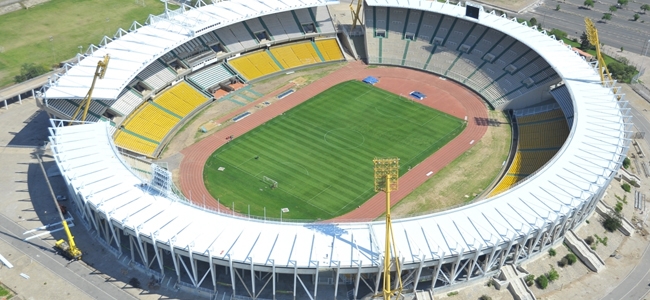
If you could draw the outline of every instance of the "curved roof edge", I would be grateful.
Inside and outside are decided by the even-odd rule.
[[[66,65],[66,72],[47,84],[43,97],[49,99],[59,98],[75,99],[85,97],[91,85],[97,64],[108,53],[111,58],[104,79],[96,81],[92,99],[107,100],[114,100],[132,79],[152,62],[178,46],[194,38],[219,28],[250,19],[291,10],[335,4],[340,2],[337,0],[230,0],[197,7],[183,6],[177,10],[169,11],[157,16],[149,15],[148,25],[143,26],[135,21],[128,32],[119,28],[114,37],[104,37],[98,47],[94,45],[90,46],[83,57],[76,65]]]

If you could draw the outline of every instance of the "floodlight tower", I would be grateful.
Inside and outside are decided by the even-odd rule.
[[[608,82],[613,82],[614,80],[611,75],[609,71],[605,62],[603,54],[601,52],[601,47],[599,39],[598,32],[593,22],[587,17],[585,18],[586,32],[588,40],[591,45],[595,46],[598,64],[599,72],[598,71],[601,81],[602,85],[606,87]],[[616,94],[618,90],[615,86],[613,90]],[[617,99],[620,100],[620,96],[617,96]]]
[[[352,0],[350,4],[351,13],[353,18],[353,23],[352,30],[354,30],[358,22],[360,25],[363,24],[361,20],[360,15],[361,9],[363,5],[363,0],[357,0],[356,7],[354,5],[354,1],[356,0]]]
[[[399,260],[393,235],[390,210],[391,205],[390,200],[390,192],[398,190],[399,158],[374,158],[374,184],[376,192],[384,191],[386,195],[386,208],[385,219],[386,223],[385,238],[383,286],[383,290],[382,295],[384,300],[388,300],[395,296],[395,299],[400,299],[403,287],[401,277],[401,270]],[[391,268],[394,264],[396,273],[395,284],[396,288],[391,288]]]

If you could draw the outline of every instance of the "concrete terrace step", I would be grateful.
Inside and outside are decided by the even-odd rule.
[[[599,272],[605,268],[605,264],[604,262],[595,251],[594,251],[581,239],[570,229],[565,236],[565,241],[567,245],[582,262],[591,270],[595,272]]]

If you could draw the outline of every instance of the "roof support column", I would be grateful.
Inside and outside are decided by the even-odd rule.
[[[419,265],[414,281],[414,286],[413,291],[414,293],[417,289],[418,284],[421,274],[423,267],[424,257],[423,259],[422,254],[419,258],[420,262],[419,261]]]
[[[507,248],[502,252],[498,269],[502,268],[506,261],[507,257],[511,251],[513,245],[515,241],[513,237],[509,242]]]
[[[494,244],[490,253],[486,258],[485,260],[484,267],[485,272],[488,272],[491,268],[495,260],[495,254],[498,248],[496,244]]]
[[[176,277],[177,275],[176,281],[179,282],[180,282],[180,267],[179,265],[177,256],[175,252],[173,243],[172,239],[169,239],[170,251],[175,269]]]
[[[334,296],[336,299],[338,292],[339,279],[340,269],[340,262],[337,262],[336,273],[336,275],[334,279],[335,287],[334,292]]]
[[[459,251],[457,255],[456,260],[453,264],[451,269],[450,280],[450,285],[454,283],[456,281],[456,277],[458,273],[458,269],[460,265],[460,262],[464,253],[464,249],[462,248],[461,247],[461,251]]]
[[[23,105],[22,104],[22,97],[20,93],[17,95],[19,102],[19,104]]]
[[[475,253],[469,264],[468,268],[468,272],[467,281],[470,279],[472,274],[476,267],[478,267],[482,274],[483,273],[484,274],[486,272],[483,272],[478,264],[478,259],[481,249],[483,248],[481,244],[480,243],[478,248],[476,248]]]
[[[152,238],[152,243],[158,263],[159,268],[162,275],[164,278],[164,269],[162,257],[161,253],[161,249],[158,248],[157,243],[155,238],[157,233],[153,232],[149,234]]]
[[[431,289],[432,290],[434,289],[436,281],[437,281],[439,274],[441,271],[441,267],[443,263],[444,255],[445,254],[443,251],[442,255],[439,256],[439,259],[438,263],[435,268],[433,273],[434,273],[432,278]]]
[[[133,236],[129,235],[129,245],[131,258],[130,258],[132,262],[134,259],[134,254],[135,256],[134,249]]]
[[[232,256],[231,254],[228,254],[230,274],[231,280],[232,290],[232,294],[235,295],[236,295],[235,278],[235,271],[233,267]]]
[[[255,277],[254,266],[252,257],[249,257],[250,261],[251,282],[252,284],[252,295],[256,298],[255,296],[256,294]]]
[[[217,291],[217,285],[216,268],[214,262],[214,257],[212,253],[212,249],[211,248],[208,252],[209,258],[208,260],[210,265],[210,269],[211,277],[213,285],[213,290],[215,293],[216,295]]]
[[[379,292],[379,284],[382,277],[381,274],[382,274],[383,266],[383,259],[379,259],[379,263],[378,270],[376,275],[375,284],[374,294],[378,294]]]
[[[139,226],[135,226],[135,234],[137,241],[139,252],[139,254],[141,258],[144,265],[148,267],[148,259],[147,254],[143,246],[141,245],[143,244],[141,239],[139,230]]]
[[[355,280],[354,292],[354,296],[353,299],[357,299],[359,283],[360,282],[361,268],[361,261],[357,261],[358,268]]]
[[[290,260],[290,263],[293,263],[294,267],[294,272],[293,289],[293,298],[294,300],[296,299],[296,295],[297,277],[297,263],[295,261],[291,262]]]
[[[275,264],[275,259],[273,259],[272,262],[273,262],[272,269],[272,290],[273,300],[275,300],[276,292],[276,281]]]
[[[4,101],[4,106],[6,110],[8,110],[7,101],[6,99],[2,100]]]
[[[196,261],[193,257],[193,252],[190,245],[189,244],[187,248],[188,250],[188,254],[192,271],[192,273],[191,275],[193,279],[192,278],[192,282],[196,288],[197,286],[198,288],[198,279],[197,270]]]
[[[319,261],[316,261],[316,269],[314,283],[314,289],[313,296],[316,300],[317,298],[318,283],[319,275]]]
[[[106,222],[107,222],[113,236],[113,238],[115,241],[115,243],[120,253],[122,252],[121,244],[119,239],[119,235],[117,234],[113,225],[108,216],[106,216]],[[110,242],[109,240],[109,244],[110,246]],[[162,267],[161,270],[162,272]]]

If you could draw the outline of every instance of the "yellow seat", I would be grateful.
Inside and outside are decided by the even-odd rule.
[[[324,39],[315,41],[316,45],[326,61],[339,60],[343,60],[343,55],[337,43],[336,39]]]
[[[149,141],[139,138],[138,137],[124,132],[120,130],[117,134],[115,138],[115,144],[120,147],[127,149],[134,152],[152,157],[158,145]]]
[[[228,63],[247,79],[252,80],[281,70],[265,50],[240,56],[228,61]]]

